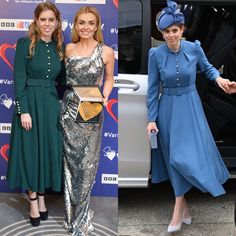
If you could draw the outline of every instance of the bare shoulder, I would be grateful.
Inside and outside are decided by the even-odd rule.
[[[103,45],[103,59],[105,64],[107,64],[107,62],[111,60],[113,61],[115,56],[114,54],[114,50],[110,47],[105,45]]]
[[[75,44],[73,43],[69,43],[67,44],[66,45],[66,50],[70,50],[75,47]]]
[[[65,51],[66,57],[70,57],[71,54],[74,50],[76,46],[76,44],[72,43],[68,43],[65,48]]]
[[[106,45],[103,45],[103,50],[104,54],[110,55],[114,54],[114,50],[110,47]]]

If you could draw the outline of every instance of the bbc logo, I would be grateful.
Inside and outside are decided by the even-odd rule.
[[[0,123],[0,133],[5,134],[10,134],[11,132],[11,123]]]
[[[1,22],[1,27],[4,28],[15,27],[15,22]]]
[[[101,183],[104,184],[118,184],[118,175],[116,174],[102,174],[102,178]]]
[[[27,31],[29,26],[32,21],[32,19],[6,19],[0,18],[0,30],[4,30],[4,31],[8,30],[9,31]]]

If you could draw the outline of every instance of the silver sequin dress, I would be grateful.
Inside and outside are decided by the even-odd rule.
[[[96,175],[100,156],[100,150],[102,135],[103,114],[99,123],[75,123],[76,110],[79,100],[72,90],[67,90],[64,95],[62,107],[61,122],[62,123],[64,152],[64,183],[65,205],[65,216],[64,225],[68,232],[74,236],[84,236],[94,229],[90,221],[92,221],[93,211],[89,209],[90,195]],[[66,63],[67,79],[67,83],[73,85],[96,85],[101,86],[103,77],[104,67],[102,56],[103,44],[98,44],[90,57],[82,57],[76,56],[68,58]]]

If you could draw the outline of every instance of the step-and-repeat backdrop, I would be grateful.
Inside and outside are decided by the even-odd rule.
[[[38,3],[45,1],[41,0],[1,0],[0,3],[0,88],[0,192],[9,192],[16,191],[8,188],[6,177],[9,149],[9,141],[10,137],[12,116],[15,104],[14,93],[13,65],[16,43],[19,38],[25,36],[29,25],[32,20],[34,10]],[[100,163],[92,195],[97,196],[117,196],[118,172],[118,122],[117,118],[118,114],[117,95],[117,89],[113,89],[105,114],[105,118],[103,132],[103,138],[100,157]],[[74,16],[77,10],[84,5],[89,5],[94,6],[99,10],[102,20],[102,30],[104,37],[105,44],[113,48],[115,52],[116,61],[115,70],[115,75],[117,75],[117,59],[118,51],[117,46],[118,24],[118,0],[52,0],[51,2],[55,3],[62,15],[63,19],[63,31],[65,43],[69,43],[71,39],[70,35]]]

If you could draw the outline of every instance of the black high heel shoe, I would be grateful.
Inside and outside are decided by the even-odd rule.
[[[32,217],[29,215],[31,225],[34,227],[36,227],[40,225],[40,217]],[[34,201],[38,199],[38,197],[34,197],[36,198],[30,198],[30,201]]]
[[[48,210],[47,210],[44,212],[39,211],[40,217],[40,219],[44,221],[48,219]],[[39,197],[40,196],[45,196],[45,193],[37,193]]]

